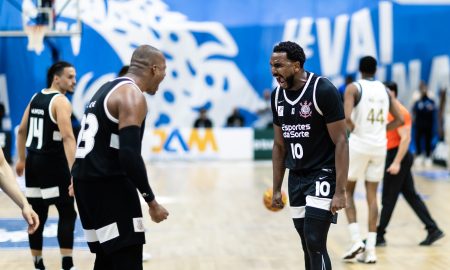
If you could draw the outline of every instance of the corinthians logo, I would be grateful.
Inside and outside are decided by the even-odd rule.
[[[304,103],[300,103],[301,105],[300,111],[299,113],[301,117],[306,118],[310,117],[312,115],[312,111],[310,107],[312,103],[307,101],[302,102]]]

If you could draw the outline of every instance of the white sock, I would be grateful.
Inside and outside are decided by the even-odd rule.
[[[33,260],[36,265],[42,258],[42,256],[33,256]]]
[[[350,231],[351,239],[353,243],[359,242],[361,241],[360,230],[358,223],[355,222],[348,225],[349,231]]]
[[[376,240],[377,234],[376,232],[370,232],[367,234],[366,249],[375,249]]]

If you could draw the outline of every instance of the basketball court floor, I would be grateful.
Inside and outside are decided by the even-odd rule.
[[[265,209],[262,200],[262,195],[265,189],[271,186],[271,162],[158,162],[148,165],[151,184],[157,195],[158,201],[164,205],[170,213],[169,219],[159,224],[151,223],[147,213],[147,243],[144,247],[145,252],[151,254],[152,258],[144,264],[144,269],[175,270],[252,270],[285,270],[304,269],[303,254],[287,208],[275,213]],[[450,205],[447,199],[450,194],[450,177],[443,169],[433,168],[426,171],[416,171],[416,186],[439,225],[448,235],[429,247],[422,247],[417,244],[427,236],[424,227],[406,203],[404,199],[400,198],[386,235],[387,247],[377,248],[378,262],[374,265],[341,262],[340,257],[349,246],[350,242],[345,214],[342,210],[339,214],[338,224],[331,227],[329,235],[328,246],[334,269],[351,270],[372,269],[419,270],[449,269],[450,261]],[[33,267],[24,230],[25,226],[21,219],[20,212],[6,196],[0,192],[0,270],[27,270]],[[48,269],[60,269],[60,258],[56,240],[57,213],[55,208],[51,208],[50,219],[47,223],[45,234],[44,261]],[[94,256],[87,251],[80,225],[78,222],[75,237],[74,262],[79,270],[93,269]],[[357,188],[356,200],[359,220],[362,232],[366,232],[366,216],[367,210],[362,183]],[[282,188],[286,190],[286,180]]]

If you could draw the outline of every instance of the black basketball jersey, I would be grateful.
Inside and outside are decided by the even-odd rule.
[[[328,133],[327,124],[336,121],[341,120],[345,118],[342,102],[338,91],[334,85],[325,78],[316,76],[312,73],[307,72],[307,81],[302,89],[295,91],[286,90],[278,87],[272,93],[272,99],[273,123],[281,127],[285,146],[287,153],[285,159],[285,164],[288,169],[293,170],[307,171],[335,167],[335,146]]]
[[[59,155],[64,156],[64,151],[61,134],[60,134],[59,129],[54,117],[51,112],[51,105],[55,97],[62,95],[60,92],[55,90],[47,91],[42,90],[42,91],[35,94],[31,100],[30,104],[28,121],[27,134],[26,147],[28,151],[40,154]]]
[[[81,124],[81,129],[77,139],[77,144],[76,159],[72,171],[73,177],[83,180],[99,178],[103,179],[107,178],[124,177],[126,174],[121,168],[118,155],[119,145],[119,135],[118,120],[111,115],[107,109],[107,100],[110,94],[124,84],[131,84],[135,85],[136,91],[140,91],[138,87],[131,78],[121,77],[104,84],[95,94],[87,105]],[[141,127],[141,137],[142,139],[145,119]]]

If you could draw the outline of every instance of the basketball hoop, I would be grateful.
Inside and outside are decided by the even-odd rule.
[[[24,30],[28,37],[28,39],[27,50],[31,51],[35,51],[38,55],[44,50],[44,39],[45,35],[48,31],[48,26],[46,25],[27,25]]]

